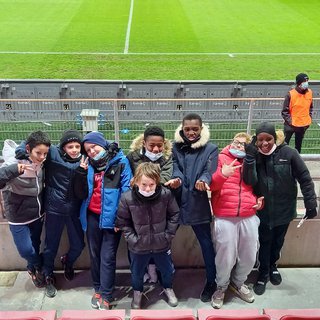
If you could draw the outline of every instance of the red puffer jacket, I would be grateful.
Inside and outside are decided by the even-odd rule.
[[[224,163],[229,164],[236,158],[229,152],[230,145],[223,149],[219,155],[218,162],[218,166],[216,171],[212,176],[212,180],[210,188],[212,192],[211,197],[211,201],[213,213],[216,217],[249,217],[254,215],[256,211],[253,207],[256,203],[256,197],[253,193],[252,186],[245,184],[242,178],[242,167],[237,169],[233,175],[227,178],[222,175],[222,167]],[[243,161],[242,159],[238,159],[234,165],[241,165]]]

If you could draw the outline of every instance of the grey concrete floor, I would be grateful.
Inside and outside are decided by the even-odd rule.
[[[4,311],[21,310],[57,310],[58,317],[62,310],[91,310],[90,302],[93,291],[91,285],[90,271],[77,271],[75,279],[70,283],[65,280],[62,273],[56,273],[58,293],[54,298],[45,297],[44,290],[35,288],[27,273],[21,271],[16,273],[17,277],[12,285],[0,286],[0,310]],[[319,300],[320,268],[279,268],[283,278],[282,284],[274,287],[271,283],[267,283],[267,289],[264,295],[256,297],[255,303],[249,304],[241,300],[231,292],[227,292],[223,309],[248,309],[253,308],[261,310],[265,308],[283,309],[292,308],[296,309],[319,308],[320,304]],[[179,308],[192,308],[196,314],[196,309],[211,309],[210,303],[203,303],[198,299],[204,283],[204,269],[178,269],[175,274],[174,289],[179,300]],[[116,302],[115,309],[125,309],[128,316],[133,292],[130,285],[130,270],[118,270],[114,295]],[[143,309],[170,309],[165,300],[160,285],[144,286],[148,300],[144,298]],[[13,277],[14,273],[6,272],[0,272],[0,285],[5,283],[4,279]],[[254,270],[248,280],[249,286],[255,281],[256,274]]]

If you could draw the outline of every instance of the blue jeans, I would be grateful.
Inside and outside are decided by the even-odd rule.
[[[17,249],[21,257],[27,261],[27,266],[28,270],[34,272],[34,269],[41,270],[42,263],[42,259],[40,255],[41,234],[42,230],[43,222],[43,217],[31,223],[23,225],[16,225],[8,224],[11,232]]]
[[[43,272],[45,276],[52,275],[54,268],[54,262],[59,246],[60,241],[65,224],[66,226],[68,235],[69,245],[69,250],[67,254],[67,258],[66,263],[68,266],[72,267],[77,258],[79,257],[85,245],[84,242],[84,235],[81,224],[79,218],[75,215],[70,215],[66,216],[51,214],[46,214],[45,227],[46,233],[45,244],[45,248],[43,252]]]
[[[116,265],[116,256],[121,236],[121,232],[116,232],[112,229],[99,229],[99,223],[100,215],[88,212],[87,217],[87,236],[91,265],[91,273],[93,282],[93,286],[96,293],[100,293],[102,297],[110,302],[112,299],[112,293],[114,288]]]
[[[197,238],[201,248],[204,261],[205,265],[207,282],[212,284],[215,283],[216,273],[215,258],[215,254],[213,246],[212,238],[211,233],[211,227],[210,223],[206,223],[204,224],[192,225],[192,228]]]
[[[150,259],[153,259],[155,265],[160,272],[161,276],[161,280],[163,288],[172,288],[172,284],[174,271],[174,268],[171,255],[171,250],[166,251],[158,253],[138,254],[134,253],[130,251],[131,264],[130,266],[131,272],[132,286],[134,290],[142,292],[143,290],[143,279],[145,272],[147,266],[148,266]]]

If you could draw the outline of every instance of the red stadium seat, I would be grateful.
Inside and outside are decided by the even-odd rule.
[[[50,311],[0,311],[0,320],[55,320],[56,318],[56,313],[55,309]]]
[[[193,313],[192,309],[187,309],[171,310],[167,309],[165,310],[131,310],[131,313],[130,320],[197,320],[197,319],[193,314]]]
[[[320,316],[299,316],[289,315],[285,315],[281,317],[280,320],[320,320]]]
[[[278,320],[283,319],[281,320],[297,319],[295,320],[302,319],[314,319],[314,320],[318,319],[320,320],[320,309],[264,309],[264,313],[270,316],[272,320]],[[283,317],[288,317],[286,318]]]
[[[124,309],[121,309],[117,310],[66,310],[62,311],[61,315],[62,316],[57,319],[60,320],[124,320],[125,318],[125,311]]]
[[[266,315],[261,313],[259,309],[249,309],[233,310],[229,310],[203,309],[199,309],[198,312],[198,319],[201,320],[270,320],[270,317]]]

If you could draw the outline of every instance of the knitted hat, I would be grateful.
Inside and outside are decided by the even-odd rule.
[[[67,143],[72,142],[77,142],[81,144],[82,140],[82,138],[81,133],[76,130],[72,130],[72,129],[70,130],[66,130],[63,134],[60,140],[60,148],[63,148]]]
[[[308,81],[309,79],[308,75],[304,73],[301,73],[297,75],[296,78],[296,85],[298,85],[298,86],[303,82]]]
[[[100,146],[104,148],[106,148],[108,144],[108,143],[101,132],[93,131],[84,136],[82,143],[84,144],[85,142],[95,144]]]
[[[273,124],[269,122],[262,122],[261,125],[260,123],[256,129],[256,136],[261,133],[267,133],[273,136],[276,141],[276,133],[275,128]]]

